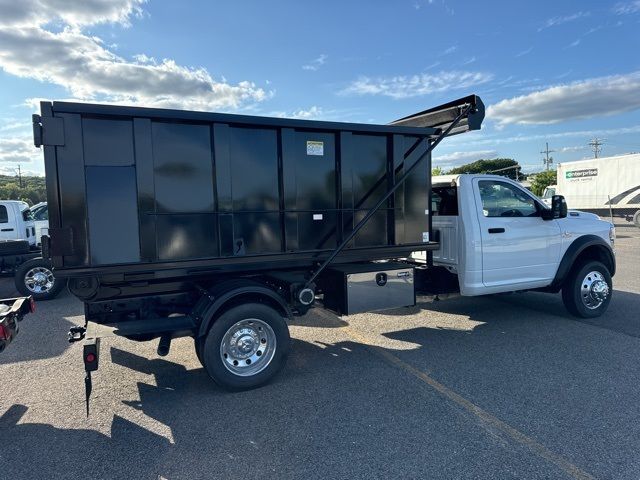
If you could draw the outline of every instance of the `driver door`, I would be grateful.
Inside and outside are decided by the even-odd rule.
[[[477,215],[481,229],[483,284],[488,287],[506,286],[505,290],[512,290],[511,286],[521,284],[518,288],[533,288],[547,285],[555,275],[561,248],[561,230],[556,220],[543,221],[540,214],[542,207],[534,197],[522,188],[507,181],[476,179],[474,185]]]

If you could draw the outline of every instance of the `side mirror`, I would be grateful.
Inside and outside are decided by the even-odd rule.
[[[551,210],[553,213],[553,218],[557,219],[561,218],[565,218],[567,215],[567,205],[565,199],[562,195],[553,195],[551,203]]]

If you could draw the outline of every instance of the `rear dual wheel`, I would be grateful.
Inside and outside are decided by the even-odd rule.
[[[272,308],[262,304],[252,303],[237,306],[228,310],[215,320],[205,339],[196,339],[196,353],[210,376],[219,385],[229,390],[245,390],[261,386],[273,378],[285,364],[289,351],[290,338],[287,325],[281,314]]]

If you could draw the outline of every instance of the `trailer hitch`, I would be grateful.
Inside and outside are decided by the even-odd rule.
[[[84,339],[86,334],[86,327],[80,326],[74,326],[69,329],[68,335],[68,339],[69,343],[74,343],[80,341]]]

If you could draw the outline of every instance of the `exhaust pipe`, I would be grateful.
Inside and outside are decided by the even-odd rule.
[[[172,340],[171,336],[162,336],[159,341],[157,349],[157,353],[158,355],[163,357],[168,355],[170,349],[171,341]]]

